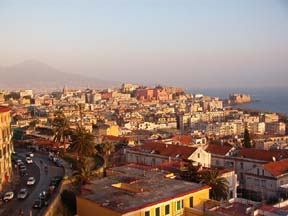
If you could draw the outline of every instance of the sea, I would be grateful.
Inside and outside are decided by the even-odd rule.
[[[203,94],[208,96],[212,96],[219,97],[222,99],[227,99],[229,96],[229,94],[238,93],[242,93],[251,95],[253,102],[249,103],[241,104],[233,106],[239,108],[252,109],[261,110],[265,111],[281,113],[288,115],[288,87],[283,87],[279,88],[275,87],[276,88],[247,88],[243,89],[239,88],[228,88],[206,89],[190,89],[186,91],[194,94]]]

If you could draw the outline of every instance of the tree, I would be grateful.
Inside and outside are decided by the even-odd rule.
[[[79,164],[78,169],[73,175],[78,181],[80,185],[83,185],[87,183],[92,175],[92,173],[90,167],[90,166],[87,159],[83,159],[82,161],[81,159],[80,166]]]
[[[94,140],[94,136],[83,127],[79,125],[78,125],[75,131],[73,131],[72,136],[71,150],[74,152],[76,152],[81,161],[84,158],[82,157],[94,155],[96,152]]]
[[[252,147],[251,142],[250,133],[249,135],[249,131],[246,127],[244,133],[243,147],[244,146],[246,148],[251,148]]]
[[[105,169],[107,166],[109,157],[111,153],[115,151],[115,146],[112,142],[107,141],[103,142],[103,143],[96,146],[98,151],[99,151],[99,152],[103,157],[105,161],[104,165]]]
[[[60,142],[64,147],[64,151],[66,150],[66,146],[65,145],[66,141],[69,137],[70,133],[71,135],[70,123],[69,119],[64,115],[63,111],[59,110],[54,113],[55,118],[54,119],[52,123],[52,124],[54,131],[54,136],[53,141],[56,142]]]
[[[199,183],[201,179],[201,177],[196,166],[193,166],[192,162],[189,162],[187,167],[185,167],[183,171],[181,171],[180,175],[182,179],[186,180],[187,181]]]
[[[202,172],[201,177],[201,183],[209,185],[211,187],[210,192],[210,196],[211,198],[216,200],[227,199],[229,191],[228,182],[226,178],[221,177],[219,172],[217,169],[215,169],[211,170]]]

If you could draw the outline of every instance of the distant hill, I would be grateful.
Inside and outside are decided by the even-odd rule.
[[[69,88],[94,88],[99,89],[119,86],[121,84],[116,82],[110,81],[106,81],[102,80],[92,77],[88,77],[77,74],[71,74],[62,72],[44,63],[32,60],[30,60],[12,66],[6,67],[0,67],[0,89],[10,89],[8,90],[17,89],[26,89],[43,90],[62,89],[65,85]]]

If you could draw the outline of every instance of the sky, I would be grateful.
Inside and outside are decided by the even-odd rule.
[[[0,0],[0,66],[9,66],[26,60],[35,59],[46,63],[64,72],[81,74],[96,77],[101,79],[142,84],[163,84],[187,87],[211,88],[216,87],[262,87],[287,86],[288,76],[288,0],[149,0],[93,0]]]

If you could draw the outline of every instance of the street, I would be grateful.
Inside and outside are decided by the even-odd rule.
[[[32,207],[34,202],[39,196],[39,195],[43,190],[48,191],[51,178],[55,176],[64,176],[63,168],[54,166],[54,163],[49,160],[47,154],[34,153],[33,164],[26,164],[28,176],[24,177],[20,177],[20,183],[15,186],[11,186],[14,192],[14,196],[13,200],[9,201],[8,203],[4,203],[0,208],[0,215],[6,216],[18,216],[20,208],[24,211],[24,216],[31,216],[30,211],[32,211],[32,216],[41,215],[45,209],[43,206],[42,209],[33,209]],[[17,200],[17,194],[20,188],[26,188],[29,190],[29,194],[27,198],[23,200]],[[26,184],[28,177],[32,177],[31,176],[35,177],[36,181],[35,185],[31,186],[27,186]],[[19,157],[23,161],[25,161],[25,157],[26,151],[22,149],[17,150]],[[46,165],[48,168],[48,173],[43,170]],[[14,172],[14,176],[15,174],[18,179],[19,174],[20,173]],[[40,160],[43,160],[41,165]]]

